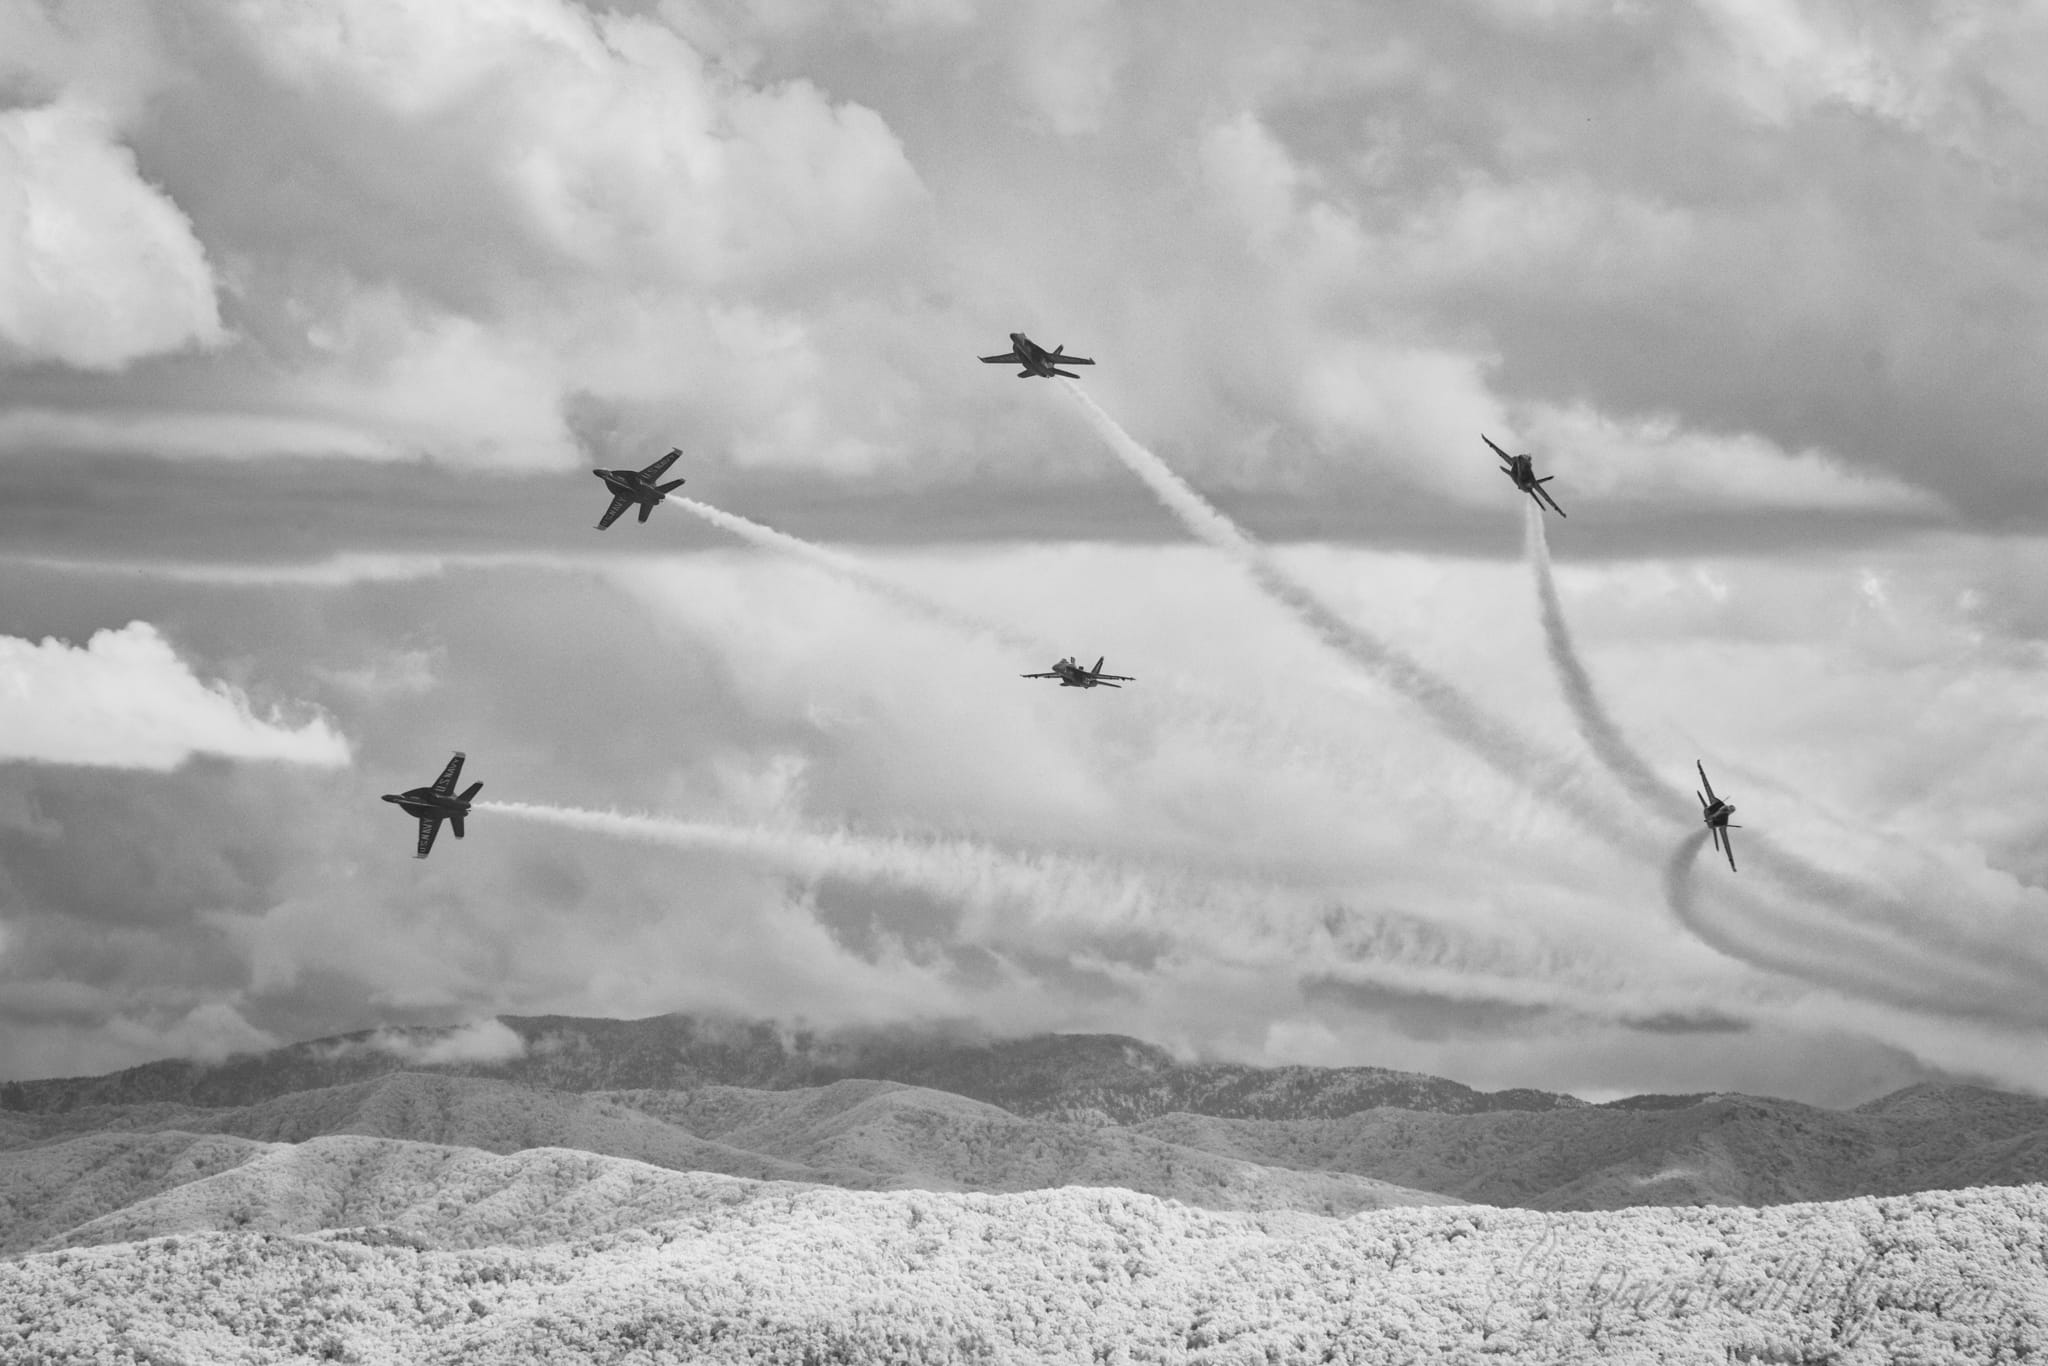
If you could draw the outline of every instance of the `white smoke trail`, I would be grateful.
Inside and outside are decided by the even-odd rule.
[[[1268,552],[1179,478],[1158,456],[1132,438],[1073,381],[1061,381],[1114,453],[1193,534],[1235,559],[1264,593],[1291,611],[1325,643],[1416,704],[1449,737],[1509,779],[1551,799],[1587,827],[1617,846],[1653,858],[1651,848],[1607,809],[1582,791],[1580,766],[1560,756],[1547,753],[1486,712],[1447,681],[1335,612],[1283,569]]]
[[[1662,879],[1666,903],[1681,924],[1709,946],[1730,957],[1849,995],[1924,1014],[2037,1028],[2048,1023],[2048,1006],[2036,989],[1994,966],[1954,958],[1897,940],[1883,930],[1857,924],[1817,923],[1788,914],[1783,906],[1761,907],[1748,896],[1717,890],[1712,896],[1737,915],[1702,915],[1692,869],[1711,835],[1703,826],[1680,841],[1664,865]]]
[[[1107,444],[1193,534],[1237,560],[1262,590],[1295,613],[1321,639],[1421,706],[1442,731],[1506,776],[1553,799],[1591,831],[1620,851],[1655,859],[1644,834],[1627,826],[1576,788],[1577,766],[1541,750],[1466,698],[1454,686],[1335,613],[1282,569],[1264,549],[1178,477],[1159,457],[1132,438],[1076,384],[1062,381]],[[1687,899],[1682,920],[1700,938],[1728,956],[1821,985],[1871,995],[1901,1007],[1974,1018],[1989,1017],[2035,1024],[2043,1014],[2032,1002],[2039,985],[1981,969],[1990,966],[1957,961],[1926,942],[1911,942],[1861,926],[1799,926],[1810,943],[1806,951],[1770,943],[1757,916],[1747,937],[1737,937],[1699,916]],[[1582,668],[1578,669],[1580,699],[1613,740],[1606,755],[1626,755],[1634,793],[1670,816],[1682,809],[1608,721]],[[1763,843],[1772,872],[1788,889],[1808,895],[1826,894],[1829,876]],[[1686,887],[1666,860],[1666,898]],[[1722,899],[1758,908],[1748,893],[1732,893]]]
[[[1233,744],[1271,764],[1277,760],[1303,769],[1316,769],[1354,784],[1379,785],[1378,755],[1357,753],[1355,740],[1306,727],[1300,714],[1275,715],[1192,681],[1148,673],[1143,688],[1134,690],[1126,704],[1140,709],[1163,708],[1178,721],[1200,726],[1211,739]],[[1035,637],[928,597],[840,553],[696,500],[674,496],[670,500],[704,521],[733,533],[761,548],[790,555],[830,575],[871,592],[911,614],[970,636],[990,639],[1007,651],[1040,666],[1059,650],[1042,637]]]
[[[1605,709],[1571,637],[1554,582],[1544,511],[1531,500],[1525,510],[1525,547],[1534,575],[1546,648],[1579,731],[1594,754],[1634,798],[1655,813],[1676,820],[1686,819],[1690,811],[1681,794],[1661,779],[1627,741]]]
[[[1924,965],[1932,956],[1977,968],[1978,991],[1983,989],[1986,971],[2010,989],[2016,946],[1983,935],[1967,924],[1936,924],[1937,917],[1885,893],[1821,869],[1759,832],[1745,832],[1750,869],[1811,905],[1892,934],[1862,938],[1869,951],[1896,965]],[[1681,794],[1661,781],[1614,724],[1576,652],[1555,587],[1543,512],[1532,504],[1525,508],[1527,552],[1534,574],[1547,649],[1578,728],[1595,755],[1633,797],[1654,813],[1682,819],[1691,811]],[[1781,952],[1768,963],[1744,953],[1756,965],[1790,971]],[[1719,941],[1701,934],[1723,952],[1735,951],[1724,930]],[[1831,961],[1817,965],[1828,978],[1840,979],[1839,967]]]
[[[999,944],[1039,927],[1116,934],[1142,933],[1202,951],[1212,963],[1303,971],[1461,1000],[1545,1006],[1592,1018],[1632,1020],[1672,1010],[1741,1012],[1724,983],[1641,982],[1631,970],[1588,954],[1443,928],[1402,916],[1366,915],[1338,908],[1331,892],[1178,876],[1174,873],[1064,855],[1003,850],[973,841],[874,836],[849,832],[734,825],[540,804],[480,800],[475,809],[613,837],[735,857],[809,879],[831,877],[901,887],[958,904],[978,913],[960,927],[963,935]]]
[[[668,500],[705,521],[726,530],[758,546],[795,557],[874,594],[915,615],[952,628],[970,636],[983,636],[1010,650],[1034,656],[1052,649],[1044,641],[1018,632],[1000,623],[931,599],[879,573],[853,558],[691,498],[673,496]]]
[[[1634,798],[1655,813],[1683,819],[1691,812],[1680,792],[1664,783],[1616,727],[1576,651],[1555,586],[1543,512],[1532,504],[1525,509],[1525,545],[1535,580],[1547,650],[1576,724],[1594,754]],[[1877,919],[1918,938],[1929,928],[1926,918],[1880,893],[1814,867],[1759,832],[1746,835],[1755,871],[1814,903],[1858,918]]]

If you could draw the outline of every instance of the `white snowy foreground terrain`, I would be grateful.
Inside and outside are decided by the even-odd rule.
[[[1652,1208],[1566,1213],[1456,1206],[1390,1208],[1339,1218],[1296,1212],[1213,1212],[1123,1190],[1068,1188],[1013,1194],[869,1191],[671,1171],[630,1160],[546,1147],[506,1155],[372,1137],[330,1136],[287,1146],[210,1142],[179,1155],[194,1176],[59,1235],[63,1248],[0,1261],[0,1361],[188,1363],[961,1362],[1324,1362],[1510,1361],[1992,1363],[2048,1352],[2048,1186],[1992,1187],[1764,1208]]]

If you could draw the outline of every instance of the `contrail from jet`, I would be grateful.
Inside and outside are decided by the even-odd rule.
[[[973,636],[987,637],[1009,650],[1035,655],[1051,648],[1043,640],[1020,633],[1004,625],[929,598],[846,555],[694,499],[673,495],[667,500],[711,524],[735,534],[757,546],[801,559],[833,576],[860,587],[915,615]]]
[[[1342,763],[1347,742],[1327,734],[1303,734],[1299,716],[1277,716],[1193,681],[1148,674],[1146,685],[1132,693],[1129,704],[1143,709],[1163,705],[1183,719],[1205,725],[1212,736],[1232,741],[1251,752],[1325,770],[1350,782],[1369,781],[1374,766],[1364,761]],[[669,502],[761,548],[789,555],[841,580],[871,592],[911,614],[970,636],[985,638],[1038,666],[1059,648],[1052,643],[923,595],[846,555],[697,500],[671,495]]]
[[[1058,855],[1014,855],[959,840],[921,840],[857,835],[849,832],[735,825],[551,805],[478,801],[476,808],[608,836],[738,857],[810,878],[833,876],[900,886],[983,907],[1079,899],[1121,915],[1150,919],[1164,912],[1143,878]]]
[[[1715,950],[1755,966],[1795,977],[1842,993],[1925,1014],[2038,1028],[2048,1024],[2048,1005],[2042,1002],[2038,988],[2016,982],[1997,965],[1962,959],[1900,940],[1882,929],[1851,923],[1820,924],[1788,916],[1779,908],[1764,908],[1768,922],[1756,924],[1757,905],[1746,897],[1720,894],[1726,903],[1750,902],[1739,931],[1731,928],[1725,917],[1701,915],[1693,865],[1711,835],[1704,826],[1681,840],[1665,863],[1661,877],[1667,906],[1684,927]]]
[[[1022,925],[1052,921],[1085,931],[1151,934],[1194,944],[1219,964],[1302,970],[1458,999],[1545,1006],[1592,1018],[1639,1019],[1667,1010],[1747,1010],[1713,984],[1632,982],[1627,969],[1538,945],[1449,931],[1406,917],[1337,912],[1332,892],[1249,883],[1186,879],[1165,872],[1064,855],[1013,852],[966,840],[909,838],[696,821],[544,804],[478,801],[473,809],[624,839],[734,857],[809,879],[830,877],[902,887],[959,904],[977,914],[965,932],[997,943]]]
[[[1191,533],[1237,560],[1261,590],[1291,610],[1325,642],[1416,703],[1445,734],[1510,779],[1551,798],[1589,830],[1615,848],[1650,861],[1658,857],[1646,838],[1577,790],[1578,767],[1542,751],[1503,723],[1488,715],[1448,682],[1334,612],[1282,569],[1269,553],[1177,476],[1158,456],[1131,437],[1074,382],[1062,381],[1109,446]],[[1806,956],[1735,937],[1699,918],[1688,899],[1682,921],[1710,946],[1741,961],[1919,1010],[2039,1023],[2042,1012],[2023,1004],[2009,1010],[1987,1004],[1986,990],[2016,990],[2021,984],[1937,972],[1928,958],[1940,948],[1887,935],[1876,938],[1869,927],[1840,927],[1831,937],[1841,949],[1846,934],[1879,961],[1899,965],[1900,976],[1846,972],[1826,954]],[[1579,668],[1584,697],[1618,744],[1615,752],[1631,755],[1635,795],[1653,802],[1660,813],[1675,816],[1679,806],[1620,737],[1591,692],[1590,678]],[[1833,879],[1766,844],[1762,850],[1783,860],[1770,870],[1789,890],[1810,895],[1825,892]],[[1954,994],[1937,998],[1926,989],[1935,976],[1945,976]],[[1726,899],[1757,905],[1747,893],[1735,892]],[[1667,899],[1676,884],[1667,860]],[[1949,969],[1976,966],[1949,958]]]
[[[1285,571],[1266,550],[1183,481],[1159,457],[1130,436],[1073,381],[1061,381],[1111,449],[1192,534],[1235,559],[1264,593],[1291,611],[1326,644],[1416,704],[1448,736],[1509,779],[1546,796],[1616,847],[1654,858],[1642,839],[1579,790],[1582,770],[1573,762],[1542,750],[1487,713],[1446,680],[1338,614]]]
[[[1632,796],[1655,813],[1680,821],[1689,814],[1681,793],[1664,782],[1627,741],[1606,711],[1571,637],[1555,585],[1543,510],[1531,501],[1525,511],[1525,549],[1534,574],[1546,648],[1579,731],[1596,757]]]
[[[1937,927],[1932,917],[1881,891],[1820,869],[1760,832],[1745,832],[1751,870],[1808,902],[1866,926],[1882,926],[1898,937],[1887,936],[1879,953],[1896,964],[1907,958],[1922,963],[1929,952],[1979,968],[2010,969],[2016,946],[1951,923]],[[1622,734],[1609,715],[1577,653],[1555,586],[1543,512],[1532,504],[1525,509],[1525,544],[1535,579],[1547,650],[1578,728],[1596,757],[1633,797],[1653,813],[1683,820],[1690,812],[1679,791],[1666,785]],[[1937,946],[1929,943],[1929,931],[1940,928],[1946,940]],[[1720,941],[1701,934],[1723,952],[1732,952],[1724,934]],[[1782,960],[1764,965],[1787,971]]]

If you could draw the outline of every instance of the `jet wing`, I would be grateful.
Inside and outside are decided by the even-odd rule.
[[[658,481],[667,470],[680,455],[681,451],[677,447],[641,471],[642,477],[651,483]]]
[[[1015,350],[1011,352],[994,356],[984,356],[979,358],[983,363],[1006,364],[1024,364],[1023,359]]]
[[[1067,364],[1092,366],[1096,363],[1092,359],[1055,353],[1047,356],[1047,360],[1054,365]]]
[[[1106,682],[1111,680],[1122,681],[1136,681],[1133,676],[1127,676],[1103,674],[1092,675],[1099,682]]]
[[[431,850],[442,821],[441,816],[420,816],[419,821],[416,858],[425,859]]]
[[[1539,485],[1534,490],[1541,500],[1562,517],[1568,515],[1554,500],[1548,492]]]
[[[1512,457],[1482,433],[1482,440],[1503,460],[1512,464]]]
[[[1732,848],[1732,835],[1724,828],[1721,832],[1721,839],[1724,851],[1732,871],[1740,871],[1737,870]]]
[[[1703,762],[1696,760],[1696,764],[1706,791],[1707,797],[1710,803],[1718,803],[1719,799],[1712,789],[1711,784],[1704,772]]]
[[[601,530],[609,528],[628,507],[633,505],[636,500],[624,495],[617,495],[613,500],[595,528]]]
[[[1056,672],[1043,672],[1041,673],[1028,673],[1019,676],[1025,678],[1052,678],[1062,676]]]
[[[452,794],[466,755],[458,751],[454,755],[435,782],[432,789],[437,794],[446,796]]]

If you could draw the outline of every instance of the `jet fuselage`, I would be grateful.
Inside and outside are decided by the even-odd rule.
[[[640,471],[628,469],[593,469],[593,474],[602,479],[615,494],[646,504],[657,504],[665,500],[667,494],[652,481],[645,478]]]
[[[1049,353],[1020,332],[1009,334],[1020,364],[1034,376],[1054,378],[1054,366],[1048,358]]]
[[[469,815],[471,802],[458,796],[438,794],[428,786],[411,789],[399,794],[384,794],[381,799],[398,805],[409,814],[416,817],[448,817]]]

